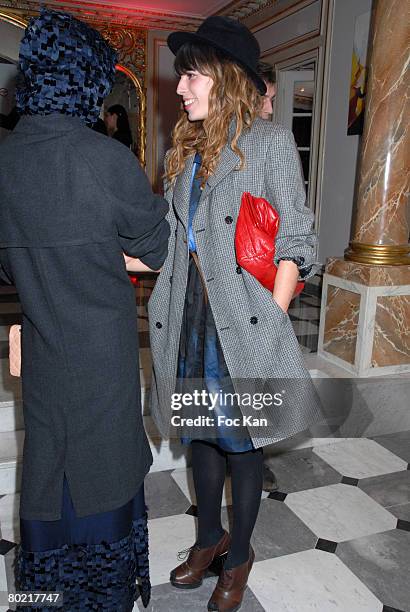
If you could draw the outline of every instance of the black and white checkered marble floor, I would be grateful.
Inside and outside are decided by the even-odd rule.
[[[410,610],[410,585],[409,576],[410,554],[410,431],[371,439],[347,439],[270,456],[269,462],[278,478],[279,491],[269,495],[264,494],[252,540],[256,557],[242,609],[246,612],[333,612],[389,612]],[[177,552],[191,546],[195,539],[195,501],[190,468],[149,474],[146,480],[146,490],[149,518],[151,575],[153,587],[150,610],[157,612],[204,611],[216,581],[216,577],[209,577],[198,590],[184,592],[173,588],[168,581],[170,569],[178,564]],[[223,521],[226,528],[231,521],[229,479],[224,497]]]
[[[242,607],[243,612],[395,612],[410,612],[410,430],[373,438],[316,440],[313,447],[300,444],[293,450],[285,450],[278,444],[268,460],[278,479],[279,491],[269,496],[264,493],[252,541],[257,556]],[[149,610],[153,612],[204,611],[217,577],[208,577],[199,589],[185,592],[173,588],[168,581],[170,570],[179,563],[177,553],[193,544],[196,530],[195,501],[190,468],[149,473],[146,479],[146,495],[149,517],[151,575],[153,588]],[[289,310],[303,352],[316,351],[320,301],[320,285],[313,283]],[[0,520],[3,538],[16,542],[19,538],[17,513],[19,494],[0,497]],[[19,304],[16,296],[0,290],[0,346],[2,358],[7,354],[7,326],[19,319]],[[142,354],[149,353],[149,345],[146,303],[154,281],[148,277],[136,290]],[[231,520],[229,480],[227,480],[222,519],[227,528]],[[8,545],[0,543],[0,557]],[[144,610],[138,602],[134,611]]]

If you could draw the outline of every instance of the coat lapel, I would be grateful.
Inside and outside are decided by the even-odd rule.
[[[206,183],[201,196],[201,202],[205,199],[220,182],[231,172],[237,167],[240,162],[240,157],[230,148],[230,144],[227,144],[222,151],[219,163],[214,174],[210,177]]]
[[[203,201],[222,180],[240,164],[240,157],[232,150],[230,145],[235,131],[236,122],[233,120],[230,124],[228,142],[222,151],[218,165],[215,172],[207,181],[202,192],[199,204]],[[194,154],[187,159],[184,170],[178,177],[175,184],[173,196],[173,203],[176,211],[185,228],[187,229],[190,196],[192,172]],[[238,144],[240,147],[240,139]]]

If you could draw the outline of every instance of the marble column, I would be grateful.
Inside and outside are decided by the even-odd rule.
[[[329,258],[324,273],[318,355],[347,369],[355,376],[367,376],[405,372],[410,371],[410,258],[408,205],[410,144],[408,136],[409,130],[410,90],[408,75],[410,30],[409,26],[410,0],[375,0],[366,99],[364,128],[360,158],[352,238],[344,258]]]
[[[410,18],[410,0],[377,0],[374,13],[372,47],[366,98],[366,106],[356,207],[356,215],[352,240],[345,254],[345,259],[366,263],[397,265],[405,264],[410,265],[409,229],[407,211],[410,178],[409,167],[410,149],[408,136],[410,111],[409,80],[407,70],[409,62]]]

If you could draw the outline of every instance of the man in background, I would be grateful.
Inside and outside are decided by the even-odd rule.
[[[259,74],[265,82],[267,89],[266,94],[263,96],[264,100],[262,108],[259,114],[262,119],[272,120],[273,110],[273,103],[276,93],[276,76],[274,67],[267,63],[263,62],[259,62],[258,69]]]

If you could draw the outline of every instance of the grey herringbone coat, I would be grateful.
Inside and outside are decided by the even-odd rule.
[[[276,261],[285,256],[303,256],[306,269],[314,263],[315,235],[312,228],[313,214],[305,205],[306,198],[299,157],[292,133],[281,126],[257,118],[251,128],[242,134],[238,144],[247,161],[244,169],[238,170],[239,158],[228,145],[224,149],[217,169],[204,187],[193,222],[198,258],[206,282],[211,307],[226,363],[236,391],[241,379],[262,379],[267,381],[281,378],[292,379],[293,398],[263,430],[249,431],[255,447],[269,444],[304,430],[318,418],[316,395],[289,318],[273,299],[271,294],[252,276],[237,266],[234,244],[235,229],[243,191],[266,198],[280,213],[280,227],[276,244]],[[170,398],[175,388],[180,334],[187,280],[189,257],[187,241],[187,229],[193,156],[172,188],[165,190],[170,207],[171,236],[168,255],[149,302],[150,332],[153,362],[151,401],[152,416],[164,438],[169,435],[171,412]],[[308,275],[317,271],[315,264]]]

